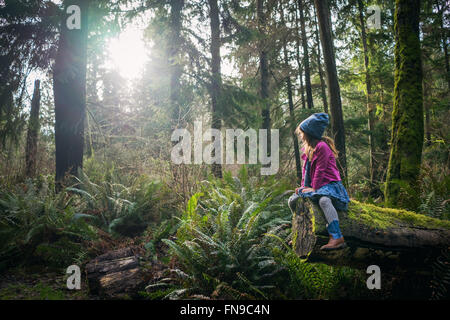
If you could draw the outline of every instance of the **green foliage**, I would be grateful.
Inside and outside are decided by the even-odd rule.
[[[135,178],[130,178],[128,182],[129,186],[120,183],[115,170],[109,170],[105,176],[99,179],[98,183],[93,182],[85,173],[80,172],[79,184],[75,187],[66,188],[69,191],[78,195],[80,199],[78,209],[80,213],[76,216],[89,219],[97,226],[107,232],[130,237],[140,235],[147,227],[150,222],[156,222],[172,214],[174,208],[170,206],[170,197],[169,190],[162,183],[151,181],[147,176],[139,176]]]
[[[286,205],[286,196],[291,193],[286,191],[286,186],[279,182],[262,182],[247,176],[247,172],[244,168],[239,174],[241,178],[232,177],[230,173],[226,172],[223,180],[211,179],[203,182],[203,189],[191,197],[181,218],[176,241],[163,239],[179,263],[181,269],[174,269],[163,279],[147,287],[148,298],[162,298],[171,299],[205,297],[232,299],[311,299],[332,298],[358,292],[365,285],[359,273],[347,268],[334,268],[319,264],[311,264],[301,260],[287,244],[290,234],[291,214]],[[340,289],[343,285],[347,288],[344,294]]]
[[[438,169],[434,169],[424,166],[422,170],[419,183],[421,192],[419,196],[420,200],[420,205],[418,211],[419,212],[437,219],[450,220],[450,199],[447,198],[450,193],[450,176],[444,171],[439,173]]]
[[[16,284],[18,285],[10,285],[0,291],[0,300],[15,300],[19,299],[30,300],[62,300],[66,299],[65,294],[62,290],[57,290],[41,282],[38,283],[38,284],[32,287],[28,287],[25,285]]]
[[[335,299],[350,298],[354,299],[366,297],[368,293],[365,284],[365,276],[361,271],[352,269],[347,267],[334,267],[323,264],[313,264],[306,262],[302,259],[289,247],[285,247],[285,250],[274,249],[274,253],[275,261],[282,266],[288,271],[289,281],[285,282],[283,290],[285,298],[294,299]]]
[[[417,184],[419,186],[414,188],[407,182],[400,180],[392,180],[392,183],[398,184],[399,193],[403,199],[409,200],[407,201],[411,204],[403,206],[410,209],[418,205],[417,212],[440,220],[450,220],[450,202],[448,196],[450,193],[450,177],[447,172],[449,170],[445,169],[440,171],[435,167],[433,168],[427,165],[423,165],[421,169]]]
[[[65,266],[76,259],[84,250],[81,243],[85,240],[95,239],[95,231],[81,219],[77,215],[73,203],[73,198],[65,191],[55,194],[49,176],[37,181],[28,180],[23,186],[17,186],[13,191],[0,189],[0,268],[4,268],[16,261],[23,260],[41,260],[55,266]]]
[[[202,191],[192,196],[180,220],[180,226],[177,233],[177,241],[162,240],[169,246],[184,270],[178,272],[178,277],[186,291],[173,291],[172,296],[197,294],[217,297],[240,298],[268,298],[278,288],[273,282],[283,269],[276,265],[271,252],[276,243],[271,237],[265,237],[266,233],[276,233],[285,231],[290,222],[290,213],[285,204],[284,186],[274,184],[268,185],[260,184],[254,179],[244,179],[244,183],[226,173],[224,181],[216,180],[204,181]]]
[[[433,264],[433,278],[431,281],[432,294],[431,299],[434,300],[448,300],[450,297],[450,251],[446,250],[442,252],[442,253]]]

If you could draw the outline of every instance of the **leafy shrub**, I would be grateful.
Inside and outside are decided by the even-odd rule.
[[[448,197],[450,193],[450,177],[446,169],[442,170],[439,174],[437,168],[432,169],[431,167],[424,165],[421,172],[420,181],[421,191],[419,196],[420,200],[419,212],[438,219],[450,219],[450,200]]]
[[[267,183],[260,184],[256,179],[247,179],[244,173],[243,179],[234,178],[227,172],[223,181],[213,179],[203,182],[202,190],[191,197],[180,220],[180,226],[177,233],[177,241],[163,240],[170,247],[182,266],[182,270],[174,270],[172,276],[154,285],[149,286],[149,288],[173,287],[173,291],[165,297],[171,298],[187,295],[199,295],[217,298],[268,298],[278,291],[276,284],[282,277],[283,268],[276,264],[271,253],[278,241],[264,235],[269,232],[275,234],[282,232],[289,226],[291,213],[286,205],[286,187],[281,184]],[[182,284],[183,289],[173,284],[174,280]]]
[[[76,259],[83,252],[82,241],[95,238],[95,230],[77,216],[72,197],[65,191],[55,194],[51,176],[40,178],[34,181],[29,180],[21,186],[17,186],[13,191],[0,189],[0,268],[4,268],[18,260],[37,259],[56,266],[65,266]]]
[[[130,185],[126,186],[118,182],[114,171],[105,176],[105,180],[97,183],[93,182],[84,172],[80,172],[77,186],[68,188],[67,190],[80,196],[79,206],[80,216],[90,219],[92,223],[107,232],[130,237],[138,236],[144,232],[150,222],[158,222],[174,212],[173,205],[170,201],[169,190],[160,182],[149,181],[146,176],[140,176],[129,181]]]

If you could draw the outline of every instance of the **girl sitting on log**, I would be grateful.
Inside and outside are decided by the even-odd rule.
[[[340,230],[338,215],[336,209],[342,211],[347,211],[348,208],[349,198],[346,190],[342,183],[341,178],[336,163],[336,159],[338,152],[335,147],[333,139],[323,135],[325,129],[329,123],[329,116],[325,113],[315,113],[300,123],[296,130],[296,134],[299,135],[303,143],[302,154],[303,165],[301,187],[296,188],[295,192],[288,201],[290,209],[294,211],[294,204],[300,198],[310,198],[314,203],[318,204],[324,213],[327,221],[327,229],[330,236],[328,244],[321,247],[322,250],[332,250],[342,248],[345,246],[344,238]]]

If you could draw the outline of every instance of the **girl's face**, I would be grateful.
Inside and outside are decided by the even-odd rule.
[[[299,130],[300,134],[300,139],[303,141],[305,141],[305,136],[303,131],[301,130]]]

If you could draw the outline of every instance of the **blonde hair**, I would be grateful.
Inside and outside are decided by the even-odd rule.
[[[329,146],[335,157],[336,158],[337,158],[339,153],[335,146],[334,140],[330,137],[326,136],[322,136],[321,139],[317,139],[312,137],[302,130],[301,130],[300,126],[298,126],[295,131],[296,134],[302,138],[302,145],[304,148],[305,153],[309,160],[311,161],[314,154],[315,149],[319,141],[323,141]]]

